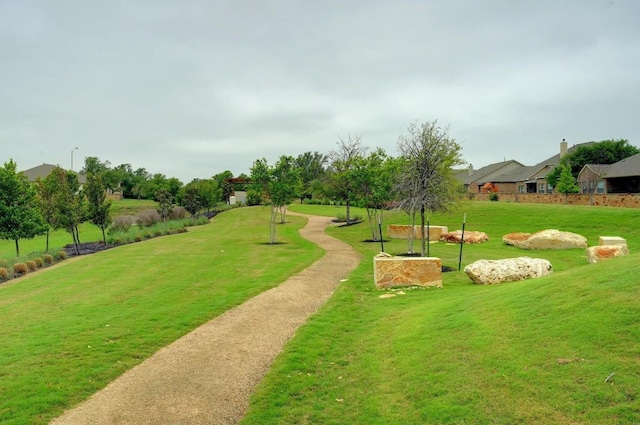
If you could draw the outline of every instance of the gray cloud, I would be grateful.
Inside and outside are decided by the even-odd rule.
[[[90,155],[115,164],[126,163],[187,181],[230,169],[236,174],[248,171],[253,161],[264,156],[272,162],[280,155],[333,150],[339,135],[360,134],[365,145],[396,153],[396,140],[410,122],[438,119],[462,145],[464,158],[476,167],[511,157],[529,165],[555,154],[563,137],[571,143],[621,137],[638,146],[640,132],[634,116],[639,107],[640,87],[636,69],[640,61],[640,31],[636,22],[640,6],[635,0],[601,0],[516,2],[459,0],[318,2],[278,1],[177,1],[53,2],[41,0],[0,1],[0,148],[2,162],[12,158],[24,169],[46,162],[69,166],[71,149],[77,146],[75,165]]]

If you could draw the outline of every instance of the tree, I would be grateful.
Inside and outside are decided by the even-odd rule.
[[[547,182],[554,187],[558,184],[562,170],[562,166],[568,166],[574,178],[576,178],[583,167],[588,164],[597,164],[601,165],[612,164],[627,158],[640,152],[638,148],[632,145],[625,139],[611,139],[589,144],[585,144],[577,147],[569,153],[561,158],[558,166],[553,169],[546,177]]]
[[[348,136],[347,141],[339,137],[337,150],[329,152],[329,163],[328,190],[332,197],[345,202],[346,208],[346,225],[351,224],[350,208],[357,195],[357,190],[353,178],[353,174],[357,160],[363,157],[368,148],[362,146],[360,136],[352,137]]]
[[[294,159],[290,156],[282,155],[274,166],[270,166],[265,158],[260,159],[255,161],[251,169],[251,182],[252,189],[260,192],[268,201],[271,207],[270,228],[270,244],[276,244],[276,224],[278,212],[280,215],[280,224],[285,222],[286,207],[295,199],[299,196],[301,183],[297,168],[294,165]]]
[[[173,197],[169,191],[164,188],[160,188],[155,195],[155,199],[158,203],[157,210],[164,223],[170,216],[173,206]]]
[[[394,197],[394,180],[398,162],[396,159],[389,157],[383,149],[378,148],[366,157],[361,157],[355,161],[353,176],[354,183],[356,186],[356,203],[366,209],[373,242],[382,240],[382,235],[380,231],[383,218],[383,210],[390,204]]]
[[[327,156],[316,152],[306,152],[297,156],[295,160],[295,165],[299,170],[302,187],[300,195],[300,200],[312,198],[314,190],[318,188],[320,182],[326,174],[326,169],[325,167],[328,161]]]
[[[557,183],[557,192],[565,194],[565,203],[569,202],[568,201],[568,193],[579,193],[579,188],[569,166],[564,164],[561,168],[561,173],[559,179]]]
[[[194,217],[202,208],[202,202],[199,193],[198,187],[191,183],[182,188],[181,195],[181,205]]]
[[[37,194],[37,203],[46,226],[45,235],[46,235],[45,252],[49,253],[49,238],[51,229],[56,227],[55,224],[55,216],[56,212],[54,203],[53,203],[55,191],[55,185],[50,180],[46,179],[42,180],[38,178],[35,183],[35,186]]]
[[[87,182],[85,186],[85,191],[88,202],[88,211],[89,217],[92,223],[101,229],[104,243],[106,243],[106,229],[111,223],[111,215],[110,210],[112,202],[106,200],[106,188],[102,181],[100,174],[92,173],[87,173]]]
[[[16,257],[20,256],[19,239],[30,239],[45,232],[46,227],[36,201],[36,190],[27,180],[25,174],[16,172],[16,163],[11,160],[0,169],[0,239],[15,241]]]
[[[428,236],[425,231],[425,213],[448,212],[454,204],[462,195],[461,185],[455,179],[452,168],[463,163],[461,156],[461,147],[449,134],[448,127],[440,128],[436,121],[421,124],[413,123],[408,126],[408,134],[399,136],[398,143],[398,148],[401,158],[401,169],[398,175],[399,179],[396,187],[400,197],[397,206],[414,216],[419,211],[421,220],[422,238],[421,256],[426,256],[426,240]]]
[[[55,212],[54,222],[56,228],[60,228],[64,229],[71,234],[76,254],[79,254],[78,246],[80,242],[78,225],[86,220],[85,201],[84,194],[80,191],[80,187],[77,174],[71,171],[68,172],[57,166],[46,179],[51,186],[53,193],[52,200]]]

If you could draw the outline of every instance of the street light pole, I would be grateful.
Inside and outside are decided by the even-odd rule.
[[[75,150],[78,150],[78,147],[75,147],[75,148],[71,150],[71,171],[73,171],[73,155]]]

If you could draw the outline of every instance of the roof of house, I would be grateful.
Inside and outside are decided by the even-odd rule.
[[[24,174],[30,182],[35,182],[38,178],[43,179],[47,177],[53,170],[60,166],[49,164],[44,163],[40,165],[23,171]],[[86,183],[86,175],[81,171],[78,175],[78,181],[81,185]]]
[[[611,167],[611,164],[585,164],[579,173],[578,177],[580,180],[580,175],[587,169],[597,176],[602,177],[604,177],[609,171]]]
[[[513,160],[506,161],[490,164],[486,166],[474,171],[471,175],[461,176],[464,184],[479,183],[484,179],[497,172],[503,169],[507,169],[511,166],[516,167],[523,166],[520,162]]]
[[[606,178],[616,178],[623,177],[636,176],[640,175],[640,153],[634,155],[615,163],[610,165],[607,171],[604,176]]]

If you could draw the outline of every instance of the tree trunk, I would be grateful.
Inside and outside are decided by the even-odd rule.
[[[276,226],[277,208],[273,206],[271,208],[270,230],[270,244],[275,244],[276,242]]]
[[[414,254],[415,231],[415,222],[416,216],[415,211],[413,211],[409,214],[410,218],[410,225],[408,226],[407,245],[407,252],[410,254]]]
[[[421,257],[425,257],[426,250],[425,235],[425,208],[421,206],[420,216],[421,214]]]
[[[347,226],[351,224],[350,217],[350,203],[348,199],[346,202],[346,224]]]
[[[15,240],[16,256],[17,257],[21,256],[20,255],[19,250],[19,239],[15,239],[14,242]]]
[[[46,246],[45,253],[49,253],[49,242],[50,230],[48,229],[46,233]]]

